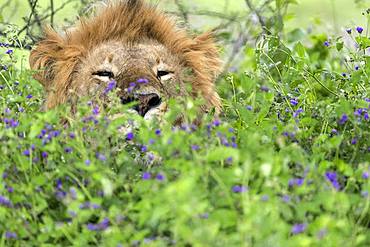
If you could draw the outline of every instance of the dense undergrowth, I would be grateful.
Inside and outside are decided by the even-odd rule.
[[[173,103],[172,110],[161,124],[144,122],[140,118],[127,115],[113,120],[109,117],[128,108],[115,100],[107,109],[87,99],[79,105],[78,113],[72,116],[68,105],[45,112],[40,110],[44,96],[42,88],[32,77],[32,72],[25,68],[21,49],[8,47],[9,40],[3,39],[0,45],[0,113],[0,246],[7,246],[225,246],[370,246],[370,195],[370,140],[369,114],[370,110],[369,57],[366,52],[370,42],[365,30],[355,26],[338,38],[306,33],[298,28],[282,38],[268,34],[262,35],[254,48],[245,48],[245,59],[236,72],[229,73],[219,80],[218,89],[223,99],[223,114],[217,119],[205,115],[200,126],[188,124],[173,127],[171,123],[179,113],[187,112],[188,123],[197,117],[196,102],[188,102],[184,108]],[[139,124],[132,132],[122,132],[119,127],[131,125],[133,121]],[[114,90],[109,93],[114,100]]]

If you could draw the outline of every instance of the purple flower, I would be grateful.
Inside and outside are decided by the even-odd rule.
[[[126,136],[126,140],[130,141],[134,139],[134,134],[131,132],[129,132]]]
[[[48,153],[44,151],[41,153],[41,155],[43,158],[47,158],[48,157]]]
[[[5,238],[10,239],[16,239],[17,238],[17,234],[14,232],[6,231],[5,236]]]
[[[104,94],[106,94],[113,90],[116,86],[116,81],[114,80],[110,82],[109,82],[107,86],[104,91]]]
[[[69,132],[69,136],[72,140],[73,139],[77,136],[72,132],[70,134]]]
[[[262,195],[261,200],[261,201],[265,202],[269,200],[269,196],[267,195]]]
[[[12,49],[8,49],[5,53],[9,55],[10,55],[14,52],[13,51]]]
[[[101,160],[102,161],[106,161],[106,156],[104,154],[98,153],[96,155],[97,159]]]
[[[143,145],[141,147],[141,152],[147,152],[148,150],[147,146]]]
[[[161,130],[160,129],[156,129],[155,132],[155,133],[157,136],[161,135]]]
[[[332,129],[331,132],[333,135],[337,135],[338,133],[339,132],[335,129]]]
[[[249,105],[247,106],[246,107],[247,110],[252,111],[253,109],[253,107]]]
[[[156,179],[159,181],[163,181],[165,178],[165,176],[161,173],[159,173],[156,175]]]
[[[352,32],[352,30],[353,29],[349,28],[345,31],[349,34],[353,33]]]
[[[364,112],[363,118],[364,116],[364,120],[368,121],[369,119],[369,115],[367,111],[365,114]]]
[[[31,150],[27,149],[23,151],[23,155],[27,156],[28,158],[30,155],[30,151]]]
[[[294,179],[290,179],[288,183],[289,187],[291,187],[295,185],[299,187],[300,186],[302,186],[304,182],[304,178],[292,178]]]
[[[73,149],[71,147],[67,147],[63,150],[67,153],[72,153]]]
[[[307,227],[307,224],[301,223],[300,224],[296,224],[292,226],[291,232],[293,235],[298,234],[299,234],[305,231]]]
[[[369,172],[365,171],[364,173],[363,171],[362,178],[364,179],[368,179],[369,177]]]
[[[106,230],[109,226],[110,224],[110,220],[108,218],[104,218],[101,222],[97,224],[93,224],[91,223],[87,224],[87,229],[91,231],[102,231]]]
[[[300,113],[303,113],[303,109],[301,108],[300,108],[293,113],[293,117],[296,118],[298,117]]]
[[[359,34],[361,34],[362,33],[364,29],[362,27],[358,26],[356,29]]]
[[[137,80],[137,83],[142,84],[147,84],[149,81],[145,78],[141,78]]]
[[[213,125],[216,127],[220,126],[221,122],[219,119],[215,119],[213,122]]]
[[[291,201],[291,199],[289,195],[284,195],[280,198],[282,198],[283,202],[287,203]]]
[[[359,71],[360,66],[359,65],[355,65],[354,69],[357,71],[358,69]]]
[[[242,193],[247,191],[247,187],[246,187],[242,185],[236,185],[232,187],[232,191],[235,193]]]
[[[88,158],[86,161],[85,159],[85,165],[88,166],[92,163],[91,162]]]
[[[298,100],[294,98],[290,100],[290,103],[294,106],[298,105]]]
[[[351,141],[352,146],[353,145],[356,145],[358,141],[356,137],[354,137]]]
[[[262,86],[261,85],[260,90],[264,92],[269,92],[270,89],[266,86]]]
[[[94,115],[98,115],[99,113],[99,106],[95,106],[92,111],[93,116]]]
[[[0,205],[7,207],[11,207],[12,204],[10,200],[7,198],[1,195],[0,196]]]
[[[329,47],[330,46],[330,42],[329,41],[325,41],[324,44],[324,46]]]
[[[147,172],[144,172],[142,175],[142,179],[144,180],[148,180],[151,179],[151,174]]]
[[[34,96],[32,94],[28,94],[26,97],[28,99],[30,99]]]
[[[340,190],[340,185],[337,179],[337,176],[336,172],[334,172],[328,171],[330,172],[326,172],[325,175],[326,178],[332,185],[336,190]]]
[[[345,124],[348,120],[348,116],[345,114],[343,114],[339,120],[339,124],[341,125]]]
[[[201,148],[197,145],[192,145],[191,148],[193,151],[197,151]]]

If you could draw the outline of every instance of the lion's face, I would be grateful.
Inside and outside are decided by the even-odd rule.
[[[113,82],[118,89],[117,93],[124,105],[133,101],[138,103],[133,109],[146,119],[162,115],[167,109],[167,100],[170,98],[182,98],[186,96],[185,79],[186,81],[186,67],[181,65],[181,61],[178,57],[173,55],[166,47],[154,41],[148,41],[129,45],[115,41],[111,41],[103,44],[97,47],[86,56],[77,67],[72,80],[73,87],[78,96],[86,96],[104,98],[107,88]]]
[[[83,96],[96,97],[106,100],[105,90],[113,80],[116,84],[118,95],[124,104],[136,101],[135,112],[146,118],[150,118],[155,115],[160,115],[167,110],[167,101],[171,98],[183,99],[190,94],[193,97],[203,97],[204,103],[201,108],[205,110],[214,107],[216,111],[220,109],[220,101],[217,93],[214,89],[214,82],[221,69],[218,51],[209,32],[195,37],[178,27],[172,19],[143,0],[120,0],[110,2],[96,15],[89,19],[82,19],[72,27],[63,33],[59,33],[50,28],[45,28],[44,37],[31,52],[30,59],[30,67],[37,71],[34,77],[45,87],[46,93],[45,109],[49,109],[64,103],[76,104],[76,100]],[[187,88],[191,90],[188,94]]]

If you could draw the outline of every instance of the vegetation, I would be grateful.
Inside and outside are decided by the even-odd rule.
[[[127,114],[113,120],[110,116],[127,111],[129,106],[121,105],[112,87],[108,89],[112,102],[105,108],[98,99],[87,99],[80,105],[76,114],[72,115],[68,104],[47,112],[41,111],[44,92],[27,67],[27,53],[22,48],[22,42],[12,29],[5,30],[0,45],[0,175],[0,246],[282,246],[370,246],[370,177],[370,94],[370,63],[368,52],[370,42],[367,28],[355,25],[340,36],[335,38],[326,33],[310,33],[298,28],[288,32],[284,30],[285,11],[294,0],[271,1],[268,9],[257,13],[262,18],[251,26],[254,43],[248,42],[240,48],[243,53],[242,59],[229,62],[237,64],[221,77],[218,83],[218,90],[223,99],[223,114],[217,118],[204,115],[199,126],[191,124],[197,117],[197,106],[200,102],[190,100],[183,106],[173,104],[163,123],[147,122]],[[188,124],[172,127],[173,120],[184,111]],[[234,33],[219,32],[217,37],[227,43],[233,38]],[[369,21],[369,12],[363,15]]]

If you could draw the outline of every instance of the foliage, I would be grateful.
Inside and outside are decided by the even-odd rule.
[[[83,99],[76,114],[72,116],[68,105],[47,112],[41,111],[43,91],[24,65],[25,61],[21,49],[8,48],[6,39],[2,41],[0,49],[0,113],[0,181],[0,246],[11,246],[208,246],[370,246],[370,204],[370,171],[369,78],[370,70],[369,57],[366,51],[369,41],[365,31],[358,27],[350,28],[342,37],[331,38],[324,34],[309,34],[298,28],[282,37],[280,26],[260,36],[255,47],[244,47],[245,57],[236,72],[229,73],[219,80],[218,87],[224,101],[224,111],[221,117],[203,116],[200,126],[185,124],[173,127],[172,123],[179,113],[185,113],[188,124],[197,118],[197,103],[189,100],[183,107],[173,104],[163,123],[147,122],[128,114],[112,117],[128,110],[128,106],[121,105],[112,90],[109,94],[112,103],[106,108],[98,99]]]

